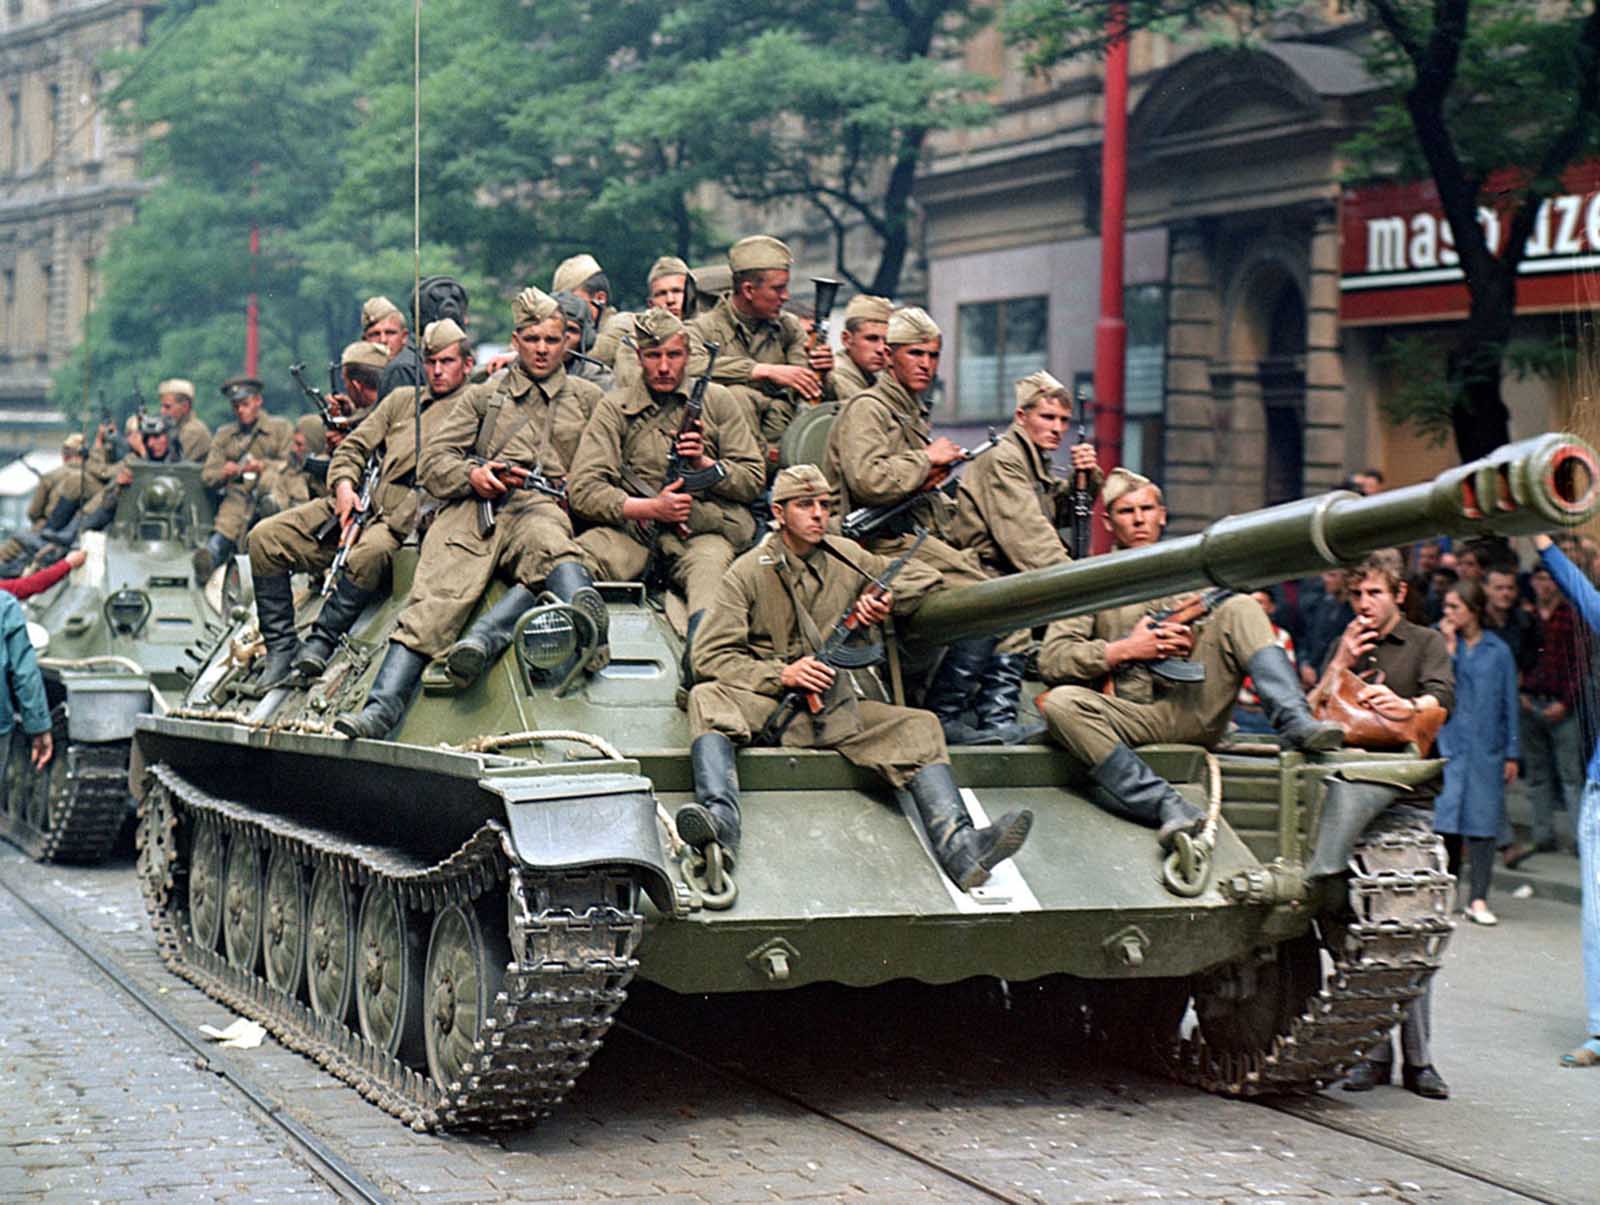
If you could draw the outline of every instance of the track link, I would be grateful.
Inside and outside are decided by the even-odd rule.
[[[1176,1044],[1166,1061],[1166,1069],[1177,1079],[1210,1092],[1243,1097],[1310,1094],[1336,1081],[1400,1020],[1406,1006],[1419,996],[1438,968],[1453,925],[1449,917],[1456,882],[1447,872],[1443,846],[1425,813],[1401,807],[1382,816],[1358,839],[1350,860],[1348,917],[1322,930],[1323,946],[1334,962],[1331,972],[1300,1014],[1263,1049],[1247,1053],[1218,1051],[1207,1044],[1200,1031]]]
[[[432,867],[391,850],[368,845],[204,793],[163,764],[152,769],[150,787],[140,808],[138,876],[162,956],[172,970],[236,1011],[261,1023],[284,1044],[310,1057],[372,1102],[416,1129],[523,1130],[555,1109],[603,1041],[638,964],[633,954],[643,931],[636,878],[624,869],[540,872],[517,861],[502,825],[489,820],[452,856]],[[447,1087],[389,1055],[345,1022],[316,1014],[302,998],[284,995],[253,968],[244,969],[192,941],[184,902],[189,830],[202,817],[217,823],[228,840],[246,840],[289,851],[307,869],[323,864],[358,888],[377,881],[394,887],[407,908],[424,914],[497,896],[507,905],[512,959],[473,1051],[470,1074]]]
[[[0,811],[0,834],[36,861],[86,865],[102,863],[112,852],[133,807],[127,783],[130,748],[129,740],[100,743],[74,742],[67,737],[65,721],[58,721],[52,733],[61,767],[52,762],[41,774],[26,764],[28,745],[13,732],[12,763],[6,773],[6,804]]]

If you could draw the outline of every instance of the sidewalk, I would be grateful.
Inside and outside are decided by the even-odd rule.
[[[1497,858],[1493,881],[1494,891],[1508,893],[1525,885],[1532,888],[1535,897],[1576,905],[1580,903],[1580,883],[1579,864],[1576,855],[1566,851],[1571,839],[1569,823],[1563,831],[1563,814],[1557,812],[1557,830],[1562,833],[1563,847],[1560,851],[1534,854],[1522,861],[1515,870],[1508,870]],[[1520,781],[1507,788],[1507,814],[1520,841],[1528,838],[1530,814],[1523,785]]]

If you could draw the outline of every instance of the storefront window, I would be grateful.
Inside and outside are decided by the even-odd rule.
[[[1047,367],[1048,300],[1045,295],[963,305],[958,308],[958,359],[956,367],[956,417],[987,420],[1001,419],[1014,408],[1013,382]]]

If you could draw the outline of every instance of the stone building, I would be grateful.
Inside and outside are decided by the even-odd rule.
[[[156,7],[147,0],[4,0],[0,10],[0,458],[58,445],[66,420],[47,400],[51,375],[81,337],[85,313],[98,288],[95,267],[112,229],[129,220],[144,186],[138,178],[138,146],[115,134],[106,103],[112,82],[100,65],[106,51],[139,45]]]

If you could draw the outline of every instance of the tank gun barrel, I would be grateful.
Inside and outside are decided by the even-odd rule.
[[[1504,446],[1485,458],[1445,471],[1433,480],[1367,497],[1343,490],[1219,519],[1203,531],[1146,546],[935,592],[906,624],[908,636],[939,643],[981,635],[995,635],[1068,617],[1210,586],[1247,590],[1354,563],[1375,550],[1439,536],[1527,535],[1583,523],[1600,512],[1600,458],[1587,441],[1558,432]]]

